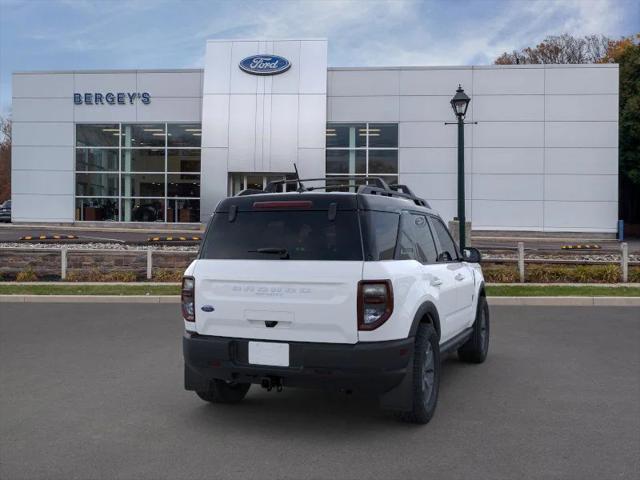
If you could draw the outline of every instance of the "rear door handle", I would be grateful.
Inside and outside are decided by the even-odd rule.
[[[454,280],[461,281],[465,279],[465,276],[460,273],[456,274],[454,278],[456,279]]]
[[[434,277],[433,279],[432,277],[431,283],[430,281],[431,286],[441,286],[443,282],[442,281],[442,280],[436,277]]]

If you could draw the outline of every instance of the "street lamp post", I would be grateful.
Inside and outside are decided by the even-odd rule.
[[[460,84],[454,96],[450,102],[457,119],[458,135],[458,180],[457,184],[458,194],[458,211],[459,233],[459,244],[461,252],[465,249],[466,242],[465,194],[464,157],[464,120],[470,99],[465,93]]]

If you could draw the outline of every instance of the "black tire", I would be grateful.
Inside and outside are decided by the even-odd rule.
[[[484,362],[488,354],[490,327],[490,320],[488,304],[484,296],[480,296],[479,298],[476,316],[471,337],[458,349],[458,355],[461,360],[466,362],[479,364]]]
[[[428,423],[435,413],[438,398],[440,374],[440,354],[437,334],[432,325],[423,323],[418,327],[415,339],[412,394],[413,398],[413,410],[401,414],[401,419],[407,422],[422,424]]]
[[[203,400],[213,403],[228,403],[226,404],[238,403],[244,399],[251,385],[248,383],[228,383],[222,380],[216,380],[218,379],[212,381],[209,390],[197,390],[195,393]]]

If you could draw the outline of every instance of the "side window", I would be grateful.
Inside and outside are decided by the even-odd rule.
[[[397,241],[398,227],[400,215],[397,213],[374,211],[365,211],[361,213],[361,219],[363,227],[363,241],[365,249],[365,259],[369,261],[393,260]]]
[[[400,234],[398,245],[398,259],[403,260],[410,259],[414,259],[422,263],[434,263],[436,260],[436,248],[427,222],[427,218],[423,215],[410,213],[403,213]]]
[[[437,238],[439,243],[438,257],[438,261],[445,262],[458,260],[458,255],[456,246],[448,231],[440,219],[430,217],[429,222],[433,230],[434,234]]]

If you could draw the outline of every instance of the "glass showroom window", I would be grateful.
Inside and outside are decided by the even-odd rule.
[[[198,222],[200,214],[200,184],[201,124],[181,124],[148,123],[144,124],[77,124],[76,132],[76,221],[97,221],[101,220],[147,222],[157,221],[176,222]]]
[[[398,125],[383,123],[328,123],[326,130],[326,170],[327,176],[339,176],[344,175],[360,177],[371,176],[382,177],[388,184],[397,183],[398,165]],[[365,183],[356,181],[356,184]]]

